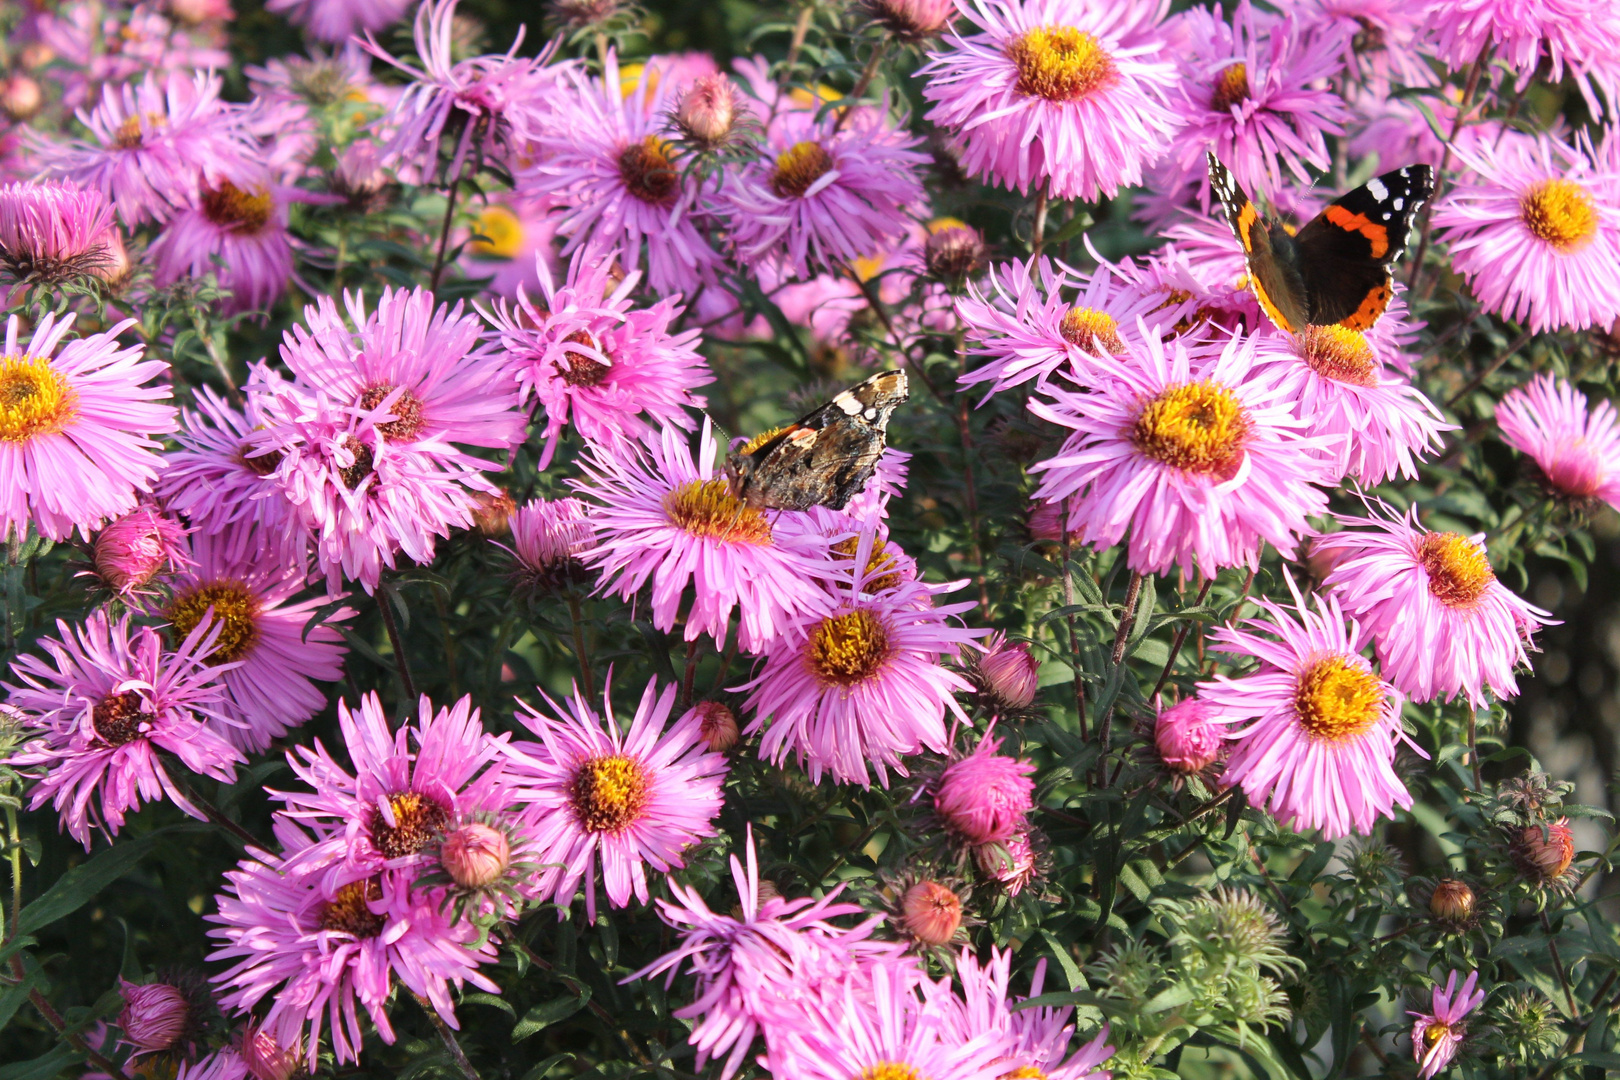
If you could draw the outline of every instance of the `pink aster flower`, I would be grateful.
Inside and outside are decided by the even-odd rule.
[[[1167,767],[1177,773],[1186,774],[1199,773],[1217,760],[1228,737],[1224,727],[1226,721],[1210,703],[1199,697],[1190,697],[1172,706],[1160,709],[1155,717],[1154,740],[1159,757]]]
[[[898,962],[905,946],[869,938],[882,916],[870,916],[847,930],[831,924],[830,919],[864,913],[860,905],[834,902],[844,887],[839,884],[820,898],[787,899],[776,894],[762,900],[757,856],[750,826],[745,844],[747,866],[731,855],[732,879],[740,902],[730,915],[711,910],[697,891],[671,878],[667,884],[675,900],[656,899],[660,917],[679,934],[679,945],[646,967],[623,980],[628,982],[666,973],[667,988],[685,963],[698,983],[691,1003],[674,1012],[678,1018],[697,1020],[688,1041],[698,1050],[697,1069],[713,1058],[726,1057],[719,1078],[731,1080],[758,1034],[774,1040],[800,1017],[809,1002],[836,995],[846,983],[863,979],[867,965]]]
[[[1276,363],[1281,371],[1276,390],[1279,398],[1296,402],[1298,416],[1309,424],[1309,433],[1325,441],[1330,477],[1351,476],[1367,488],[1399,476],[1416,479],[1418,458],[1439,448],[1442,432],[1453,429],[1435,405],[1403,375],[1388,369],[1370,334],[1336,325],[1306,327],[1300,335],[1262,332],[1257,345],[1257,363]]]
[[[604,689],[603,710],[599,716],[578,690],[562,705],[545,695],[552,717],[521,701],[517,719],[540,740],[516,742],[506,747],[508,780],[534,836],[535,862],[548,865],[537,884],[539,899],[556,902],[563,918],[583,880],[588,920],[595,922],[599,873],[611,907],[627,907],[632,895],[644,905],[650,899],[646,868],[662,873],[685,866],[682,853],[689,845],[717,833],[713,822],[721,809],[727,765],[724,756],[709,751],[695,710],[668,723],[678,688],[672,683],[659,694],[656,680],[649,681],[626,732],[613,715],[610,690]]]
[[[760,158],[729,174],[719,196],[721,212],[727,217],[740,258],[749,265],[770,259],[792,277],[806,278],[819,269],[836,273],[905,236],[908,216],[921,211],[926,201],[917,173],[929,158],[915,149],[920,140],[892,124],[885,109],[861,106],[846,116],[833,109],[819,118],[815,110],[791,108],[778,112],[766,130]]]
[[[980,846],[973,853],[975,863],[982,875],[1000,886],[1010,898],[1018,896],[1039,874],[1037,851],[1028,832],[1016,834],[1004,841]]]
[[[501,303],[488,318],[497,329],[522,400],[535,397],[546,411],[545,445],[538,467],[548,467],[562,432],[571,420],[582,439],[618,446],[651,432],[649,422],[691,430],[695,425],[688,408],[702,409],[707,400],[690,391],[714,380],[704,359],[694,348],[701,335],[697,329],[672,334],[669,329],[685,310],[668,296],[640,310],[630,298],[641,275],[634,270],[615,287],[611,283],[613,258],[582,251],[576,253],[563,287],[555,287],[543,256],[535,258],[543,299],[532,300],[521,290],[514,308]]]
[[[1155,27],[1164,9],[1156,0],[1097,5],[1074,0],[974,0],[958,0],[958,11],[980,31],[966,36],[954,29],[917,75],[928,78],[922,94],[933,106],[926,118],[956,134],[962,143],[962,168],[979,179],[1026,193],[1046,189],[1054,198],[1096,200],[1141,182],[1144,168],[1165,154],[1180,123],[1168,104],[1175,86],[1175,68],[1165,55],[1166,41]]]
[[[56,284],[106,269],[110,263],[114,229],[112,208],[100,191],[57,182],[41,183],[9,183],[0,188],[0,267],[15,282]]]
[[[573,579],[578,571],[583,572],[578,558],[593,545],[593,533],[587,517],[585,504],[576,498],[566,497],[554,500],[536,499],[519,508],[510,518],[512,547],[498,544],[514,556],[524,574],[538,583],[561,584]]]
[[[1025,817],[1033,805],[1034,782],[1029,776],[1036,769],[1032,762],[998,754],[1001,738],[987,734],[971,753],[947,766],[939,778],[933,797],[934,809],[952,833],[971,845],[1004,842],[1026,827]]]
[[[247,1063],[238,1050],[232,1047],[224,1047],[193,1061],[180,1061],[175,1074],[175,1080],[254,1080]]]
[[[256,180],[242,179],[242,186],[223,178],[215,185],[205,183],[194,206],[176,212],[149,247],[156,285],[163,288],[186,277],[199,278],[212,273],[230,296],[221,309],[226,313],[266,310],[284,294],[293,266],[285,190],[262,176]]]
[[[755,714],[745,733],[766,729],[760,747],[760,757],[778,764],[792,753],[816,783],[826,771],[835,781],[869,785],[871,767],[886,787],[889,769],[907,776],[901,758],[928,749],[942,754],[948,747],[945,719],[947,711],[965,725],[969,721],[953,693],[972,689],[970,682],[940,664],[941,657],[974,643],[989,632],[952,625],[953,617],[975,607],[971,602],[935,606],[934,597],[967,584],[931,585],[912,580],[870,593],[872,534],[862,535],[855,559],[855,575],[838,589],[836,610],[800,616],[781,639],[770,646],[758,675],[741,689],[753,691],[744,706]]]
[[[993,394],[1035,379],[1041,383],[1057,372],[1073,378],[1086,371],[1092,356],[1124,354],[1127,340],[1141,344],[1138,319],[1148,326],[1172,325],[1192,308],[1188,301],[1176,301],[1135,289],[1105,266],[1089,275],[1043,257],[993,266],[986,276],[988,288],[981,292],[976,282],[968,282],[966,295],[956,300],[956,310],[966,329],[970,350],[989,359],[957,380],[963,388],[990,383],[982,406]]]
[[[1451,970],[1444,988],[1435,987],[1429,1012],[1407,1011],[1414,1019],[1411,1036],[1414,1060],[1419,1064],[1419,1080],[1429,1080],[1451,1064],[1463,1042],[1467,1031],[1466,1017],[1485,1002],[1485,991],[1476,990],[1478,971],[1470,971],[1459,990],[1457,983],[1459,971]]]
[[[495,960],[496,946],[469,920],[457,919],[443,902],[443,889],[419,889],[409,872],[391,871],[370,875],[333,875],[329,852],[284,818],[277,821],[276,834],[286,851],[282,858],[257,850],[226,875],[225,890],[216,897],[218,913],[206,918],[219,925],[209,933],[222,943],[208,959],[234,962],[213,979],[225,991],[220,1004],[243,1013],[268,1000],[263,1026],[282,1047],[306,1046],[306,1067],[315,1069],[323,1026],[328,1026],[338,1063],[356,1061],[363,1039],[359,1010],[364,1010],[386,1044],[396,1039],[387,1014],[397,984],[427,1000],[449,1027],[458,1028],[449,987],[467,984],[499,994],[499,987],[477,971],[478,965]]]
[[[1400,741],[1427,757],[1401,729],[1402,695],[1379,675],[1361,654],[1370,635],[1352,619],[1347,621],[1335,596],[1318,597],[1314,610],[1307,606],[1289,577],[1296,607],[1288,609],[1263,599],[1255,601],[1268,618],[1248,619],[1241,628],[1217,627],[1211,640],[1214,648],[1228,655],[1259,660],[1259,670],[1241,678],[1221,676],[1199,685],[1199,699],[1227,721],[1252,721],[1248,727],[1229,735],[1232,748],[1221,783],[1240,786],[1250,802],[1297,830],[1320,829],[1324,840],[1371,832],[1377,817],[1393,817],[1394,807],[1410,808],[1413,799],[1392,768]]]
[[[125,1037],[136,1049],[135,1058],[141,1054],[165,1051],[175,1046],[187,1029],[190,1010],[186,995],[179,987],[160,981],[144,984],[131,983],[119,977],[119,992],[125,1006],[118,1016],[118,1025]]]
[[[1486,689],[1501,699],[1518,695],[1514,666],[1530,664],[1525,646],[1538,627],[1552,623],[1549,615],[1513,594],[1495,577],[1481,536],[1466,537],[1452,532],[1430,532],[1418,526],[1415,506],[1403,518],[1384,506],[1366,518],[1340,518],[1344,531],[1324,535],[1313,541],[1312,554],[1333,563],[1322,587],[1336,594],[1344,609],[1372,632],[1383,676],[1418,703],[1461,696],[1475,708],[1487,705]]]
[[[685,435],[670,426],[644,438],[644,446],[627,450],[590,446],[579,462],[587,478],[574,484],[581,495],[595,503],[588,515],[600,541],[582,559],[601,575],[598,589],[630,600],[650,581],[653,625],[664,632],[675,628],[684,607],[685,640],[707,633],[723,647],[734,610],[738,616],[741,648],[754,653],[779,636],[793,617],[826,611],[830,603],[818,582],[833,576],[826,538],[811,530],[778,527],[789,514],[769,515],[739,503],[716,465],[718,448],[706,418],[695,462]],[[694,593],[689,604],[682,603],[689,585]]]
[[[95,609],[77,629],[58,620],[58,638],[43,637],[40,642],[50,661],[26,654],[13,662],[12,673],[20,682],[5,684],[8,705],[24,717],[24,730],[33,737],[8,763],[22,771],[37,766],[42,770],[31,795],[30,810],[50,802],[61,817],[62,827],[89,850],[94,827],[114,836],[124,824],[126,811],[165,796],[190,817],[205,818],[166,771],[159,752],[170,752],[190,771],[231,783],[242,757],[208,722],[229,723],[219,708],[221,667],[202,663],[218,637],[218,628],[198,627],[173,653],[165,649],[160,634],[148,627],[132,627],[128,614],[111,624],[102,609]]]
[[[219,99],[222,83],[218,75],[170,73],[161,83],[149,72],[141,83],[125,82],[103,86],[101,105],[78,117],[96,141],[56,144],[35,140],[46,175],[68,179],[82,187],[97,190],[116,205],[120,219],[128,226],[166,219],[173,210],[196,205],[204,183],[214,186],[238,178],[256,153],[242,134],[237,113]]]
[[[1330,163],[1323,135],[1342,133],[1350,115],[1338,95],[1319,86],[1344,66],[1337,34],[1305,36],[1293,16],[1276,18],[1241,1],[1228,24],[1217,8],[1193,8],[1177,16],[1170,36],[1181,59],[1184,127],[1177,139],[1177,160],[1185,174],[1199,177],[1200,205],[1209,208],[1204,154],[1209,150],[1228,167],[1246,192],[1269,195],[1283,188],[1285,169],[1307,188],[1314,181],[1309,168],[1326,170]]]
[[[1545,487],[1574,503],[1600,500],[1620,509],[1620,432],[1616,432],[1616,413],[1612,402],[1604,400],[1588,413],[1586,396],[1566,382],[1549,375],[1536,376],[1527,387],[1510,391],[1497,406],[1496,417],[1505,443],[1531,458]]]
[[[1456,150],[1456,156],[1471,169],[1437,202],[1431,221],[1450,251],[1453,268],[1467,279],[1471,291],[1490,310],[1526,325],[1533,332],[1612,325],[1620,315],[1620,157],[1614,151],[1620,140],[1611,140],[1596,156],[1587,142],[1569,146],[1546,135],[1535,137],[1507,131],[1501,139]]]
[[[175,430],[176,409],[160,402],[170,397],[168,385],[153,382],[168,366],[160,360],[142,360],[143,345],[120,348],[118,336],[135,323],[128,319],[103,332],[63,342],[76,317],[71,313],[59,320],[47,313],[25,345],[19,341],[19,318],[12,314],[7,323],[4,354],[0,360],[0,472],[0,537],[14,529],[20,539],[31,523],[40,534],[59,542],[77,528],[84,537],[107,520],[135,510],[138,492],[149,492],[163,462],[153,451],[161,445],[152,438]]]
[[[93,574],[111,589],[127,600],[166,569],[172,571],[192,564],[185,540],[187,531],[180,523],[148,506],[142,506],[111,523],[97,534],[92,549]]]
[[[619,250],[631,269],[646,266],[646,283],[655,294],[691,293],[714,276],[722,261],[693,219],[699,203],[699,183],[676,164],[667,114],[668,86],[641,78],[627,96],[622,90],[617,57],[610,52],[602,78],[590,78],[579,67],[564,70],[554,114],[527,128],[520,119],[518,134],[535,142],[540,150],[535,167],[519,176],[518,191],[547,194],[561,209],[556,231],[567,239],[564,255],[589,246],[599,254]]]
[[[1612,110],[1616,106],[1617,59],[1620,55],[1620,15],[1607,0],[1425,0],[1421,7],[1432,53],[1454,70],[1463,70],[1487,53],[1508,72],[1517,73],[1516,89],[1521,91],[1538,75],[1554,85],[1562,81],[1567,68],[1595,115],[1602,116],[1605,110],[1593,92],[1600,87]]]
[[[266,0],[265,9],[282,15],[317,40],[338,44],[346,43],[353,36],[383,29],[397,22],[409,7],[412,0]]]
[[[1133,350],[1127,360],[1093,357],[1085,391],[1075,393],[1048,386],[1046,399],[1031,402],[1033,414],[1074,430],[1056,456],[1032,467],[1046,474],[1035,497],[1050,502],[1071,499],[1068,529],[1084,530],[1086,542],[1101,550],[1128,538],[1130,568],[1141,573],[1160,573],[1174,565],[1212,578],[1222,566],[1257,566],[1262,543],[1269,542],[1284,554],[1293,552],[1297,536],[1311,531],[1306,517],[1326,510],[1326,498],[1314,484],[1329,481],[1319,457],[1326,441],[1301,433],[1304,422],[1293,416],[1293,403],[1277,395],[1275,374],[1256,366],[1253,337],[1228,338],[1224,344],[1192,345],[1178,338],[1167,343],[1143,330],[1146,348]]]
[[[326,707],[326,694],[315,683],[340,680],[346,649],[335,625],[354,614],[346,608],[329,614],[319,626],[308,627],[311,614],[338,598],[323,592],[298,601],[307,581],[307,557],[285,563],[264,547],[272,538],[241,528],[224,533],[196,533],[191,544],[194,563],[171,579],[172,597],[162,610],[177,635],[186,636],[211,613],[221,631],[210,660],[234,664],[222,677],[227,694],[218,707],[233,723],[218,730],[241,750],[260,752]]]
[[[1308,0],[1294,9],[1304,36],[1337,35],[1340,40],[1348,77],[1361,83],[1372,99],[1386,99],[1396,87],[1431,87],[1438,81],[1427,61],[1430,50],[1423,14],[1404,0]]]
[[[1088,1042],[1069,1054],[1075,1030],[1072,1006],[1015,1008],[1018,1003],[1041,996],[1046,965],[1044,958],[1037,963],[1028,995],[1021,998],[1010,992],[1012,949],[992,949],[989,961],[981,964],[969,949],[964,949],[955,967],[962,991],[960,998],[952,991],[949,978],[925,985],[924,992],[939,1006],[956,1038],[964,1042],[976,1036],[989,1035],[1003,1042],[1002,1076],[1039,1074],[1049,1080],[1109,1080],[1109,1072],[1096,1068],[1114,1054],[1114,1048],[1107,1044],[1110,1029],[1107,1024]]]
[[[278,561],[286,565],[302,558],[308,547],[308,535],[292,506],[272,477],[282,458],[270,433],[264,430],[273,419],[262,410],[267,400],[261,393],[248,393],[243,412],[232,407],[208,386],[194,387],[193,398],[198,410],[181,409],[181,428],[173,437],[179,448],[167,452],[154,489],[160,502],[171,511],[182,515],[201,536],[239,529],[252,530],[277,545]],[[277,383],[279,378],[258,365],[253,376],[258,383]]]

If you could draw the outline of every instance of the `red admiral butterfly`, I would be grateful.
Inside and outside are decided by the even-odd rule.
[[[1393,292],[1391,267],[1404,250],[1413,220],[1434,192],[1433,170],[1427,165],[1409,166],[1382,174],[1333,202],[1292,236],[1279,224],[1262,216],[1223,164],[1210,154],[1208,160],[1211,186],[1245,252],[1250,281],[1264,311],[1281,330],[1297,334],[1308,325],[1339,325],[1359,331],[1371,327],[1386,309]]]
[[[908,381],[904,371],[886,371],[844,391],[791,425],[756,437],[728,457],[725,468],[734,495],[749,507],[801,510],[820,504],[838,511],[866,487],[885,448],[886,425],[895,407],[909,398]]]

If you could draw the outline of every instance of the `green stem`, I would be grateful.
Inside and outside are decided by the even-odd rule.
[[[1452,397],[1447,403],[1447,409],[1455,409],[1459,402],[1479,388],[1487,379],[1493,375],[1534,336],[1530,330],[1526,329],[1519,334],[1504,352],[1500,354],[1489,366]]]
[[[1176,632],[1168,658],[1151,694],[1150,700],[1157,697],[1166,683],[1193,624],[1191,620],[1184,620]],[[1205,578],[1194,606],[1201,606],[1207,597],[1214,579]]]
[[[438,1013],[431,1003],[421,995],[412,993],[413,997],[428,1017],[438,1033],[442,1042],[461,1073],[468,1080],[482,1080],[456,1038],[455,1033]]]
[[[379,588],[375,598],[393,651],[397,670],[404,692],[413,706],[417,699],[417,694],[411,674],[402,638],[390,606],[390,602],[383,589]]]
[[[1487,44],[1476,59],[1470,70],[1462,98],[1459,103],[1450,134],[1445,143],[1440,163],[1435,172],[1435,191],[1423,209],[1419,240],[1414,254],[1407,284],[1408,291],[1415,290],[1422,268],[1430,237],[1430,226],[1434,202],[1438,197],[1444,182],[1444,176],[1450,162],[1455,141],[1468,113],[1472,111],[1474,97],[1482,74],[1486,66],[1491,48]]]
[[[891,38],[886,35],[873,51],[849,96],[850,104],[839,110],[832,132],[833,136],[839,132],[857,107],[860,99],[870,87],[875,77],[879,65],[889,46]]]
[[[584,693],[587,700],[594,700],[596,693],[593,674],[584,640],[582,611],[578,596],[570,589],[567,593],[567,601],[571,617],[575,651],[580,670]]]

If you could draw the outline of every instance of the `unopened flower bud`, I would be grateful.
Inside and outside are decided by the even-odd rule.
[[[954,0],[861,0],[861,6],[871,19],[901,41],[911,43],[919,42],[938,34],[949,25],[955,11]]]
[[[120,979],[120,991],[126,1005],[119,1016],[118,1023],[127,1040],[143,1052],[155,1052],[167,1050],[174,1046],[185,1030],[188,1022],[189,1006],[185,994],[178,988],[167,983],[135,984]]]
[[[43,42],[35,41],[23,46],[17,55],[18,66],[24,70],[35,71],[48,65],[55,59],[56,55],[53,49]]]
[[[43,103],[43,92],[38,82],[25,74],[15,73],[0,83],[0,109],[9,119],[19,122],[26,121],[35,115]]]
[[[1471,887],[1465,882],[1458,879],[1446,878],[1436,884],[1429,903],[1431,914],[1442,922],[1458,924],[1468,922],[1473,916],[1476,906],[1476,897]]]
[[[699,719],[700,733],[712,751],[724,753],[734,747],[739,739],[739,728],[734,712],[721,702],[703,701],[694,706]]]
[[[962,923],[962,901],[954,891],[939,882],[923,881],[910,886],[903,895],[901,925],[905,932],[923,945],[944,946],[953,940]]]
[[[1223,727],[1214,721],[1211,706],[1194,696],[1158,713],[1155,724],[1154,738],[1161,760],[1172,770],[1186,774],[1198,772],[1213,763],[1218,756],[1224,737]]]
[[[250,1021],[244,1028],[240,1048],[240,1054],[250,1075],[256,1080],[290,1080],[300,1072],[301,1047],[297,1041],[290,1047],[282,1047],[272,1034]]]
[[[133,264],[119,229],[115,227],[108,230],[102,260],[91,270],[92,274],[114,288],[126,283],[133,268]]]
[[[620,0],[553,0],[548,6],[551,21],[562,28],[577,29],[596,25],[607,21],[620,12],[622,5]]]
[[[190,562],[183,548],[185,531],[177,522],[148,507],[141,507],[110,524],[99,533],[94,542],[92,559],[95,573],[110,587],[126,597],[150,582],[167,564],[170,568]]]
[[[1514,862],[1524,876],[1538,884],[1551,883],[1560,877],[1571,865],[1575,854],[1573,834],[1566,817],[1544,826],[1534,825],[1521,828],[1512,845],[1511,852]]]
[[[1026,815],[1031,808],[1034,783],[1029,774],[1035,770],[1032,762],[999,754],[1000,740],[994,736],[986,736],[972,753],[948,766],[941,774],[934,799],[934,808],[950,832],[968,844],[976,845],[1005,841],[1024,828]]]
[[[974,850],[975,862],[981,874],[1001,885],[1010,896],[1016,896],[1034,878],[1037,869],[1034,849],[1027,833],[1018,833],[1001,843],[979,845]]]
[[[178,20],[188,25],[196,26],[211,22],[221,22],[231,20],[234,14],[228,0],[169,0],[169,8]]]
[[[474,495],[475,505],[472,512],[475,527],[482,536],[492,538],[503,536],[510,531],[510,517],[517,509],[516,503],[508,493],[503,490],[496,493],[478,492]]]
[[[726,144],[734,130],[742,107],[739,102],[736,87],[726,75],[717,73],[700,77],[682,94],[674,115],[674,122],[686,142],[701,151],[712,151]]]
[[[368,139],[356,139],[338,154],[331,178],[331,187],[335,193],[347,198],[353,207],[369,207],[388,185],[388,177],[381,164],[381,155],[376,143]]]
[[[486,824],[475,822],[458,827],[446,834],[440,845],[440,861],[449,876],[459,885],[465,888],[481,888],[496,882],[506,870],[510,860],[509,842],[503,832]]]
[[[925,262],[929,275],[942,282],[961,282],[983,267],[986,249],[983,241],[976,230],[964,225],[958,226],[953,225],[933,231],[925,244]]]
[[[1029,646],[1023,643],[1009,643],[998,633],[989,640],[987,653],[977,662],[983,690],[995,704],[1007,709],[1026,709],[1032,704],[1038,691],[1039,662],[1032,655]]]

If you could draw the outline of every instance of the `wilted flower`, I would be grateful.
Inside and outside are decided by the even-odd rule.
[[[1534,884],[1543,885],[1557,883],[1573,862],[1575,850],[1573,833],[1565,817],[1555,821],[1521,827],[1512,838],[1510,850],[1514,863],[1525,877]]]
[[[98,533],[94,542],[92,558],[95,574],[109,587],[126,597],[138,591],[167,567],[173,570],[192,564],[185,545],[186,528],[153,508],[143,506],[111,523]]]
[[[43,93],[39,83],[25,73],[15,72],[0,82],[0,110],[13,122],[26,122],[38,111],[43,102]]]
[[[1419,1063],[1419,1080],[1427,1080],[1451,1064],[1464,1040],[1467,1029],[1464,1018],[1483,1003],[1486,996],[1484,992],[1475,990],[1479,972],[1470,972],[1459,990],[1457,983],[1459,972],[1454,970],[1449,974],[1445,989],[1435,988],[1429,1013],[1407,1010],[1415,1019],[1412,1030],[1413,1058]]]
[[[940,776],[934,795],[934,808],[949,830],[967,844],[976,845],[1004,842],[1026,827],[1025,818],[1033,804],[1034,781],[1029,777],[1036,767],[1030,761],[999,755],[1000,737],[986,735],[972,753],[948,766]]]
[[[999,884],[1009,896],[1017,896],[1037,875],[1040,869],[1038,855],[1029,832],[1018,832],[1004,841],[980,845],[974,849],[974,860],[981,874]]]

